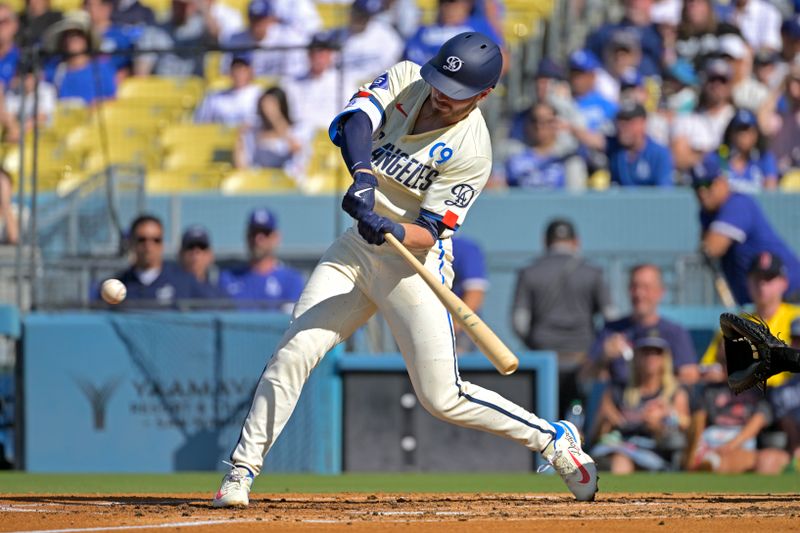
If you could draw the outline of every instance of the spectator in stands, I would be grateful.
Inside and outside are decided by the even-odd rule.
[[[376,17],[390,25],[406,40],[416,32],[420,25],[421,11],[415,0],[385,0],[385,9]]]
[[[602,56],[607,43],[612,40],[612,35],[623,29],[628,33],[635,36],[638,46],[641,51],[641,63],[637,66],[641,73],[646,76],[658,75],[660,71],[660,66],[663,50],[662,38],[657,29],[651,20],[651,14],[652,0],[624,0],[624,18],[618,23],[604,25],[597,29],[587,38],[586,47],[598,57]]]
[[[463,300],[470,309],[476,313],[480,314],[489,284],[486,268],[484,254],[478,243],[473,240],[463,236],[454,236],[452,240],[454,277],[452,288],[453,292]],[[453,323],[456,336],[456,348],[458,353],[465,353],[477,349],[457,322]]]
[[[501,35],[497,34],[485,18],[471,14],[474,7],[474,0],[439,0],[436,21],[432,25],[421,26],[413,36],[407,41],[404,56],[406,60],[422,65],[435,55],[443,43],[455,35],[465,32],[477,31],[487,35],[502,48],[503,42]]]
[[[696,383],[699,378],[698,359],[688,331],[680,325],[662,317],[659,311],[659,305],[664,295],[664,289],[660,267],[653,264],[641,264],[632,268],[630,273],[629,292],[632,314],[616,321],[609,322],[597,336],[590,350],[590,357],[594,372],[602,379],[609,378],[612,383],[626,384],[629,376],[629,363],[633,355],[633,344],[636,338],[656,336],[662,338],[668,343],[674,366],[674,371],[680,382],[689,385]]]
[[[722,20],[725,20],[739,28],[743,36],[754,51],[764,48],[775,50],[780,50],[782,44],[780,31],[782,20],[781,14],[776,7],[766,0],[735,0],[725,5],[721,2],[716,3],[718,14]]]
[[[744,40],[738,34],[727,34],[720,37],[719,41],[720,53],[723,58],[727,60],[731,68],[732,99],[735,106],[739,108],[743,108],[757,113],[766,102],[770,94],[768,88],[752,76],[752,56]]]
[[[133,261],[130,268],[113,276],[125,284],[127,291],[126,303],[131,302],[135,305],[139,302],[144,301],[161,306],[174,306],[177,300],[207,298],[212,296],[206,288],[199,284],[195,278],[174,264],[165,262],[163,256],[163,225],[157,217],[145,213],[136,218],[131,224],[129,233],[130,245],[133,251]]]
[[[710,258],[720,258],[722,271],[736,301],[741,305],[752,301],[747,286],[747,271],[755,259],[763,252],[768,252],[778,257],[786,267],[789,284],[787,299],[794,302],[800,292],[800,260],[775,231],[754,198],[733,191],[717,154],[711,154],[704,159],[702,163],[692,168],[691,174],[693,186],[700,205],[701,241],[702,249]]]
[[[672,117],[671,123],[678,116],[690,113],[696,108],[698,98],[695,88],[698,84],[697,76],[692,65],[687,61],[679,59],[665,70],[662,86],[663,107]]]
[[[283,24],[288,26],[301,34],[308,40],[316,33],[323,30],[323,23],[315,4],[315,0],[272,0],[278,20]]]
[[[114,13],[112,15],[112,21],[116,24],[138,26],[153,26],[157,23],[153,10],[144,5],[138,0],[116,0]]]
[[[718,43],[717,35],[718,27],[713,0],[684,0],[676,45],[676,52],[678,57],[691,63],[698,71],[706,63],[709,57],[717,53]]]
[[[656,336],[636,338],[633,343],[633,354],[631,376],[628,385],[613,384],[605,390],[596,422],[599,441],[592,451],[592,455],[599,464],[607,463],[607,467],[613,474],[630,474],[636,470],[657,471],[669,470],[672,466],[673,453],[685,447],[684,433],[690,425],[689,395],[675,379],[670,344],[663,338]]]
[[[0,91],[4,90],[9,87],[11,80],[17,71],[17,66],[20,59],[20,50],[15,41],[19,26],[17,14],[6,4],[0,4],[0,85]]]
[[[553,107],[547,103],[541,102],[533,105],[527,114],[524,124],[525,146],[521,151],[510,156],[506,162],[506,179],[508,186],[540,190],[552,190],[567,189],[575,191],[585,189],[587,176],[585,163],[576,153],[577,144],[566,145],[559,143],[559,120]]]
[[[110,54],[110,60],[117,70],[119,75],[132,73],[133,59],[132,53],[136,40],[140,37],[141,29],[134,27],[121,25],[113,23],[111,18],[114,7],[114,0],[84,0],[83,5],[90,18],[92,30],[100,42],[99,51]]]
[[[791,342],[791,324],[800,317],[800,307],[784,302],[788,287],[787,270],[779,257],[768,252],[762,252],[755,257],[749,267],[747,275],[747,290],[754,307],[754,314],[762,319],[770,330],[778,337],[785,342]],[[718,351],[724,351],[721,334],[718,330],[700,361],[705,369],[712,368],[718,359]],[[786,372],[773,377],[767,382],[770,387],[775,387],[781,385],[791,378],[792,374]]]
[[[385,8],[383,0],[355,0],[351,7],[349,25],[336,31],[341,44],[341,61],[345,76],[360,83],[372,80],[396,63],[403,54],[404,42],[395,30],[386,22],[376,17]]]
[[[545,254],[518,273],[511,313],[514,332],[530,350],[553,350],[558,353],[559,371],[559,417],[565,414],[571,402],[583,396],[583,392],[578,382],[578,374],[584,363],[594,335],[594,318],[601,313],[607,320],[612,312],[609,294],[601,269],[593,265],[579,255],[580,245],[574,225],[566,219],[554,219],[547,226],[544,236]]]
[[[57,96],[54,86],[40,79],[38,83],[31,64],[23,64],[20,69],[19,75],[15,75],[10,84],[0,98],[0,125],[3,131],[3,142],[17,142],[26,133],[31,132],[35,121],[42,128],[47,125],[55,112]],[[34,89],[38,93],[37,114],[34,117]],[[21,107],[24,101],[23,123],[19,123]]]
[[[732,104],[731,83],[732,72],[728,63],[721,59],[714,59],[707,64],[704,71],[703,82],[699,104],[695,112],[677,117],[673,124],[671,147],[676,167],[680,170],[687,170],[701,161],[706,154],[717,149],[722,141],[725,129],[735,113],[735,109]]]
[[[268,208],[258,208],[249,215],[246,238],[250,257],[249,266],[220,272],[220,288],[231,297],[246,304],[262,308],[272,309],[290,313],[301,294],[304,282],[302,275],[297,271],[281,264],[275,254],[281,239],[276,217]]]
[[[207,26],[203,14],[194,0],[172,0],[170,20],[163,24],[145,27],[136,45],[142,50],[164,49],[169,50],[175,47],[195,48],[189,52],[145,53],[138,55],[134,64],[135,74],[140,75],[154,75],[179,77],[194,76],[204,76],[204,51],[216,43]]]
[[[781,30],[782,46],[778,50],[783,63],[791,64],[800,53],[800,15],[796,15],[782,22]]]
[[[616,116],[616,136],[607,139],[605,148],[609,163],[611,182],[621,186],[655,186],[668,187],[672,186],[674,169],[671,153],[667,147],[657,143],[647,134],[647,112],[641,103],[632,100],[622,102]]]
[[[620,102],[634,101],[640,104],[646,109],[653,103],[649,92],[645,85],[645,80],[637,70],[631,69],[624,73],[620,79]],[[666,146],[669,144],[670,121],[671,115],[667,110],[663,110],[660,107],[651,112],[647,113],[646,122],[646,131],[648,136],[659,145]]]
[[[778,163],[778,172],[782,175],[793,169],[800,168],[800,146],[797,141],[800,137],[800,63],[793,63],[790,67],[785,82],[786,87],[778,109],[779,125],[770,143],[770,148],[775,155]]]
[[[214,253],[211,247],[211,242],[209,234],[206,228],[200,225],[192,225],[185,230],[181,239],[181,246],[179,254],[179,263],[182,269],[191,275],[212,294],[217,293],[219,273],[214,263]]]
[[[780,472],[790,460],[786,451],[773,448],[757,450],[757,435],[771,424],[773,418],[769,403],[754,388],[737,395],[732,392],[726,381],[725,360],[720,351],[717,358],[717,367],[712,371],[704,372],[705,385],[700,400],[697,426],[693,428],[699,437],[697,443],[692,443],[693,457],[689,466],[695,470],[705,470],[723,473],[739,473],[751,471],[764,474],[775,474]]]
[[[595,89],[596,73],[601,67],[600,62],[594,54],[586,50],[578,50],[569,55],[569,83],[575,103],[585,119],[585,127],[592,132],[609,132],[611,128],[611,123],[616,112],[616,106],[605,98]]]
[[[16,38],[21,45],[31,45],[40,42],[43,36],[52,25],[60,21],[64,17],[60,11],[51,9],[51,0],[28,0],[25,2],[26,8],[21,14],[19,20],[21,30]]]
[[[0,168],[0,243],[5,244],[15,244],[18,242],[19,230],[17,215],[12,206],[12,198],[14,194],[11,177],[4,171]]]
[[[305,47],[309,41],[308,36],[303,32],[281,22],[274,4],[272,0],[251,0],[248,9],[248,19],[249,25],[247,29],[233,35],[222,44],[226,46],[238,48],[259,47],[260,49],[253,52],[253,68],[256,76],[287,76],[300,75],[306,71],[307,67],[306,52],[299,47]],[[296,46],[298,50],[272,49],[277,47],[282,48]],[[225,64],[224,69],[229,65]]]
[[[49,51],[58,51],[64,58],[54,69],[52,82],[56,88],[59,100],[68,100],[79,101],[86,105],[94,105],[108,99],[113,99],[116,93],[115,68],[106,58],[92,58],[97,44],[91,34],[88,18],[76,14],[65,18],[51,27],[45,37],[45,49]]]
[[[638,34],[632,29],[619,29],[612,33],[608,42],[603,50],[603,61],[604,69],[598,70],[596,86],[597,91],[606,99],[616,104],[620,100],[621,78],[631,71],[641,74],[640,67],[642,56],[642,52]]]
[[[767,149],[765,137],[759,128],[756,116],[750,111],[746,109],[739,109],[731,120],[725,132],[722,151],[724,151],[729,184],[733,191],[748,194],[756,193],[764,189],[776,189],[778,182],[778,175],[777,162],[773,153]]]
[[[285,91],[278,87],[272,87],[264,92],[260,97],[257,103],[258,124],[243,130],[239,137],[234,157],[237,168],[248,168],[252,167],[269,168],[282,168],[290,163],[291,159],[300,151],[301,145],[292,130],[292,124]]]
[[[781,57],[779,53],[771,50],[763,50],[756,53],[754,60],[753,73],[755,79],[770,90],[776,90],[780,87],[787,72],[787,66],[781,63]]]
[[[341,108],[341,102],[345,101],[357,89],[357,85],[347,77],[342,80],[336,68],[337,59],[341,56],[340,43],[335,32],[320,32],[313,37],[308,49],[308,70],[299,76],[282,78],[281,85],[287,98],[293,132],[303,148],[309,148],[314,137],[320,131],[327,131],[331,118],[336,115]]]
[[[244,52],[234,54],[230,68],[231,88],[207,94],[201,102],[194,115],[195,122],[202,123],[217,123],[231,127],[252,127],[258,124],[258,101],[263,92],[262,88],[254,82],[254,76],[251,64],[252,58],[252,53]]]
[[[245,29],[245,24],[242,16],[239,10],[229,5],[218,0],[199,0],[199,7],[202,14],[209,33],[214,40],[219,43],[224,43],[233,35],[242,31]]]

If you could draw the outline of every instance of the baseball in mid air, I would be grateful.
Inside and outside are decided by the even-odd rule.
[[[106,279],[101,286],[101,296],[106,303],[113,304],[119,304],[126,298],[127,292],[125,285],[120,281],[116,279]]]

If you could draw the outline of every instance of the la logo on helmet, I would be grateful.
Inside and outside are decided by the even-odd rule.
[[[455,56],[449,56],[446,60],[446,64],[441,68],[452,72],[456,72],[461,69],[463,65],[463,61],[459,57]]]

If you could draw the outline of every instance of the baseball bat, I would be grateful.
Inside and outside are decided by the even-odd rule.
[[[391,234],[387,233],[385,237],[390,244],[422,278],[453,317],[461,326],[473,342],[495,367],[501,375],[509,375],[516,371],[519,363],[518,359],[513,353],[473,310],[469,308],[466,304],[429,271],[423,265],[411,252]]]
[[[702,255],[707,266],[711,270],[716,291],[720,299],[724,306],[730,309],[733,309],[737,307],[735,299],[729,286],[722,274],[719,267],[713,259],[706,253],[701,252]]]

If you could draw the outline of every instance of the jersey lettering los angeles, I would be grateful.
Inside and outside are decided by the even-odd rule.
[[[361,88],[332,123],[329,132],[332,141],[338,145],[340,140],[337,130],[340,119],[350,113],[364,111],[370,118],[373,130],[371,162],[373,171],[378,181],[375,212],[398,222],[413,222],[420,215],[441,222],[446,228],[441,237],[449,237],[462,223],[469,209],[487,182],[491,168],[491,147],[489,134],[480,110],[476,108],[466,118],[451,126],[415,135],[411,134],[419,111],[431,92],[431,87],[420,77],[420,66],[405,60],[395,65],[368,85]]]

